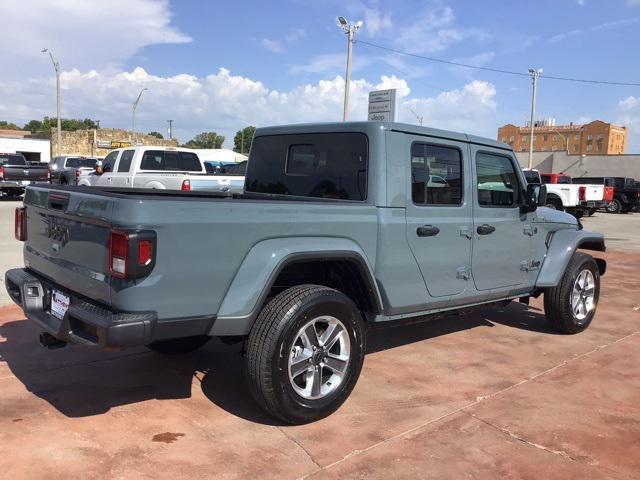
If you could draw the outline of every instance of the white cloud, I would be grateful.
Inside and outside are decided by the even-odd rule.
[[[393,26],[390,14],[386,13],[381,13],[378,9],[366,8],[364,11],[364,23],[365,31],[369,36],[373,36],[390,31]]]
[[[616,124],[627,126],[628,130],[628,146],[627,153],[638,153],[640,150],[640,97],[630,96],[619,101],[618,106],[617,116],[615,120]]]
[[[586,0],[576,0],[576,3],[581,7],[585,6]]]
[[[281,52],[283,49],[282,43],[280,41],[268,39],[269,38],[262,38],[261,43],[262,47],[273,52]]]
[[[306,30],[305,30],[301,28],[291,28],[285,36],[285,40],[288,42],[293,42],[306,37],[307,35]]]
[[[346,53],[333,53],[315,56],[307,64],[295,65],[289,68],[289,73],[294,75],[305,74],[326,74],[333,75],[342,72],[346,69]],[[359,55],[354,57],[352,68],[354,72],[359,70],[371,64],[373,60],[369,57]]]
[[[167,0],[111,0],[102,8],[98,8],[95,2],[83,0],[62,0],[58,1],[44,0],[2,0],[2,29],[4,41],[0,43],[3,77],[17,78],[51,71],[50,59],[40,52],[42,48],[50,48],[64,69],[77,68],[84,70],[98,67],[103,70],[118,67],[145,46],[156,44],[166,44],[191,42],[190,38],[171,25],[171,15]]]
[[[341,120],[344,89],[344,79],[340,75],[313,83],[301,84],[287,91],[274,90],[259,81],[233,74],[225,68],[203,78],[186,74],[164,77],[153,75],[138,67],[131,72],[108,73],[74,70],[63,72],[63,116],[100,119],[103,127],[128,128],[132,103],[142,87],[148,88],[137,109],[137,122],[142,131],[165,131],[167,118],[174,119],[175,134],[184,142],[200,131],[216,131],[227,136],[227,145],[235,131],[243,125],[252,124],[259,126],[303,122],[336,121]],[[412,98],[408,80],[394,76],[382,76],[379,82],[373,83],[363,79],[351,80],[350,119],[367,119],[368,92],[375,89],[398,88],[398,120],[415,124],[415,119],[406,107],[410,106],[425,117],[425,125],[466,131],[494,136],[495,88],[489,83],[477,81],[470,82],[462,88],[444,92],[429,98]],[[55,105],[52,83],[39,79],[33,79],[26,82],[0,80],[0,90],[10,94],[0,99],[0,118],[19,123],[53,113]]]
[[[438,7],[430,9],[423,15],[418,15],[415,21],[400,30],[396,42],[402,49],[417,53],[428,53],[446,50],[449,46],[467,39],[483,40],[489,37],[487,32],[476,28],[468,27],[461,28],[455,25],[455,16],[451,7]]]

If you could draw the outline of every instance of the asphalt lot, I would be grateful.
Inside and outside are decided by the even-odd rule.
[[[640,471],[640,332],[640,215],[599,215],[584,220],[585,228],[604,231],[608,238],[607,268],[596,318],[590,329],[576,336],[557,335],[546,328],[540,298],[528,308],[515,303],[505,308],[488,308],[469,314],[410,326],[374,329],[368,336],[368,353],[359,383],[348,402],[334,415],[312,425],[292,427],[279,424],[256,407],[245,387],[240,349],[214,340],[195,354],[169,358],[141,349],[119,352],[94,352],[72,346],[49,352],[38,347],[37,330],[15,306],[0,307],[0,470],[6,478],[124,477],[259,478],[559,478],[637,478]],[[21,264],[21,246],[13,240],[13,202],[0,202],[0,269]]]

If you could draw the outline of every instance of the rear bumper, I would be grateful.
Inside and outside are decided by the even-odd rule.
[[[0,181],[0,190],[5,189],[25,189],[27,186],[37,184],[50,184],[49,180],[27,181],[30,183],[22,183],[22,181],[8,180]]]
[[[206,335],[211,329],[216,316],[178,318],[159,320],[155,312],[117,312],[88,301],[26,269],[13,269],[6,272],[5,277],[6,288],[13,301],[21,306],[27,318],[35,323],[44,331],[62,341],[83,345],[92,348],[110,350],[147,345],[155,341],[198,335]],[[50,313],[50,299],[52,289],[56,289],[70,297],[70,305],[63,319],[59,319]]]
[[[580,202],[580,206],[583,208],[589,209],[594,208],[598,209],[600,208],[604,208],[607,202],[603,200],[598,200],[600,201],[584,201]]]

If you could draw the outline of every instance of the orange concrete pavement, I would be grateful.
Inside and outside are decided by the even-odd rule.
[[[307,426],[285,427],[263,413],[253,402],[244,384],[239,348],[226,346],[215,340],[195,354],[169,358],[141,349],[114,353],[94,352],[72,346],[53,351],[42,350],[37,343],[38,330],[14,306],[0,307],[0,476],[6,478],[261,478],[462,478],[627,479],[640,477],[640,252],[610,252],[597,318],[587,331],[575,336],[556,335],[547,329],[538,299],[529,309],[517,304],[409,326],[378,328],[370,332],[364,371],[349,401],[332,417]]]

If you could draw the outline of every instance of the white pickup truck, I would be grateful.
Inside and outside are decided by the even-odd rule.
[[[523,169],[526,178],[529,183],[541,183],[546,185],[547,191],[547,200],[546,207],[558,210],[565,211],[579,218],[585,215],[592,215],[596,210],[605,206],[606,202],[604,196],[605,196],[604,187],[600,185],[579,184],[573,183],[570,176],[562,174],[540,174],[539,170],[531,169]]]
[[[176,190],[189,191],[195,190],[218,191],[233,193],[243,193],[244,176],[241,183],[233,180],[224,175],[214,175],[208,174],[202,162],[194,151],[187,149],[151,146],[140,146],[128,148],[116,149],[109,153],[101,163],[97,165],[95,171],[81,171],[77,184],[81,186],[96,186]]]

